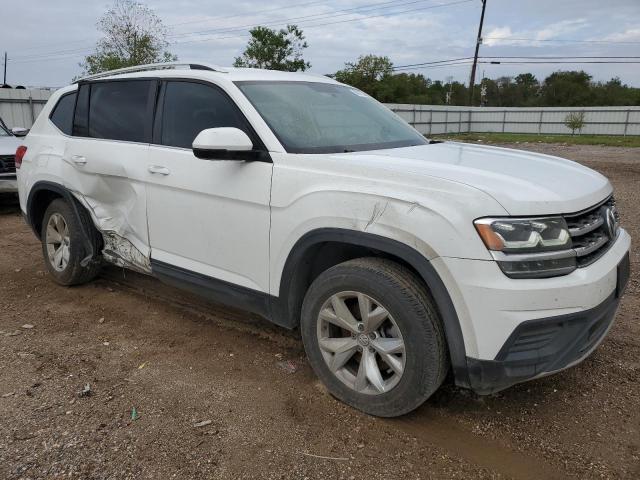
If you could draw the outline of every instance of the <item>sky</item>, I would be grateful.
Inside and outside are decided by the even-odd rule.
[[[473,56],[482,0],[271,0],[267,2],[255,0],[224,1],[214,0],[150,0],[142,2],[151,7],[169,29],[171,45],[167,48],[181,60],[207,62],[229,67],[242,52],[249,38],[248,29],[259,24],[279,29],[289,23],[297,24],[304,32],[309,45],[304,54],[314,73],[332,73],[365,54],[387,55],[396,66]],[[488,0],[480,57],[503,57],[503,61],[518,62],[504,57],[640,56],[640,0]],[[7,82],[12,85],[59,87],[67,84],[81,72],[79,64],[92,50],[100,36],[95,24],[111,3],[107,0],[51,0],[10,2],[6,0],[0,18],[0,52],[7,50]],[[584,69],[597,80],[606,80],[616,76],[626,83],[640,88],[640,64],[481,64],[478,68],[478,78],[516,75],[523,72],[532,72],[541,80],[554,70]],[[470,65],[432,66],[410,70],[436,80],[445,80],[449,77],[462,82],[469,82]]]

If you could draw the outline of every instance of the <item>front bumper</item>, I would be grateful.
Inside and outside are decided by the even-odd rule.
[[[15,176],[4,177],[0,176],[0,193],[14,193],[18,192],[17,180]]]
[[[591,354],[603,340],[613,323],[620,299],[630,275],[630,263],[628,253],[617,267],[617,289],[603,302],[595,308],[578,313],[543,319],[530,320],[522,323],[513,331],[494,360],[481,360],[467,357],[467,371],[470,387],[479,394],[490,394],[504,389],[514,384],[548,375],[570,367],[579,363]]]
[[[594,263],[564,276],[544,279],[511,279],[506,277],[495,263],[490,261],[438,257],[432,261],[451,296],[461,326],[466,354],[466,365],[455,368],[457,384],[471,388],[480,393],[491,393],[520,382],[548,374],[572,366],[587,357],[603,339],[612,323],[629,270],[630,236],[622,228],[611,248]]]

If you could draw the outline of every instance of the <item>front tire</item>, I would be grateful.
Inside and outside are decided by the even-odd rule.
[[[423,282],[411,270],[390,260],[379,258],[362,258],[341,263],[323,272],[310,286],[303,303],[301,325],[303,341],[311,366],[332,395],[355,408],[372,415],[384,417],[394,417],[410,412],[419,406],[440,387],[448,370],[447,350],[441,323],[437,310]]]
[[[62,199],[56,199],[48,206],[43,218],[41,235],[43,254],[47,269],[56,283],[67,286],[82,284],[91,280],[97,276],[100,270],[100,262],[97,257],[99,249],[100,239],[98,232],[92,227],[89,241],[92,242],[94,257],[84,267],[81,263],[88,255],[86,241],[82,228],[81,219],[77,216],[85,212],[76,210],[66,201]]]

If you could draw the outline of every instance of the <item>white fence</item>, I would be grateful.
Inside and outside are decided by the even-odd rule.
[[[402,104],[386,104],[390,108],[425,135],[449,133],[488,132],[549,134],[566,134],[572,132],[564,124],[565,118],[570,112],[585,112],[585,122],[581,134],[612,135],[640,135],[640,107],[539,107],[523,108],[434,106]]]
[[[535,108],[464,107],[399,104],[387,104],[388,107],[397,113],[422,133],[427,135],[448,133],[491,132],[549,134],[566,134],[571,132],[564,124],[565,117],[570,113],[585,111],[585,124],[581,134],[622,135],[640,135],[640,107],[553,107]],[[44,89],[0,89],[0,116],[10,128],[21,127],[30,128],[49,97],[53,91]]]
[[[0,116],[9,128],[18,127],[31,128],[35,120],[53,91],[44,89],[10,89],[0,88]]]

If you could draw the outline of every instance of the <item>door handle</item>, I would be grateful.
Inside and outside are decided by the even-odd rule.
[[[71,158],[73,162],[77,165],[84,165],[87,163],[87,159],[83,156],[79,155],[73,155]]]
[[[167,168],[162,166],[154,165],[149,165],[148,167],[148,171],[153,174],[158,174],[163,175],[165,176],[170,174],[170,170]]]

